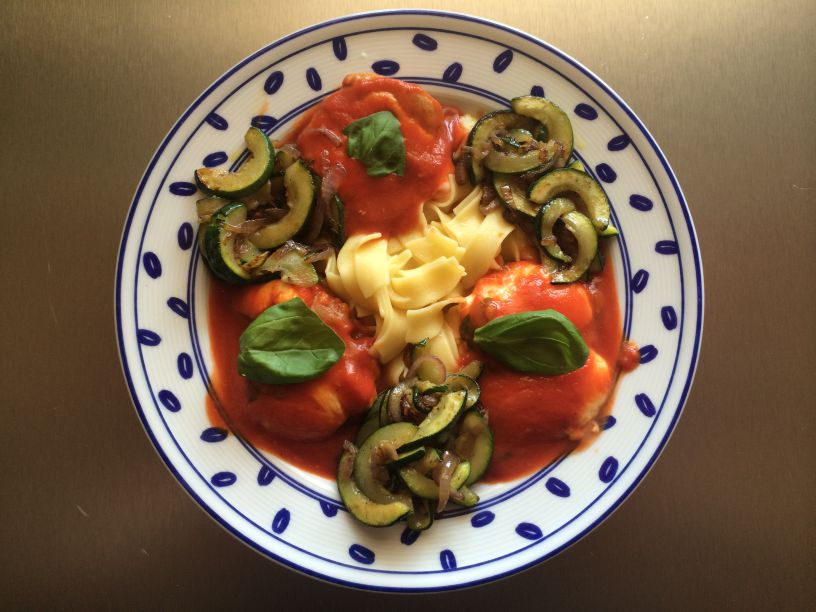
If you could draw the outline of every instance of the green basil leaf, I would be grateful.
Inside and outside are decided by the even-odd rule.
[[[355,121],[346,126],[343,132],[348,138],[347,145],[347,154],[351,157],[359,160],[364,164],[368,175],[378,177],[393,173],[404,176],[406,156],[404,142],[398,119],[389,111],[380,111]]]
[[[267,308],[247,328],[240,337],[240,350],[238,358],[238,370],[241,375],[257,382],[273,384],[286,384],[300,382],[316,378],[325,372],[341,358],[345,349],[344,341],[310,309],[301,298],[296,298]]]
[[[573,371],[583,366],[587,361],[589,350],[579,332],[572,322],[556,310],[533,311],[509,315],[497,318],[477,329],[474,334],[474,341],[480,348],[505,365],[520,372],[550,375],[558,375]]]

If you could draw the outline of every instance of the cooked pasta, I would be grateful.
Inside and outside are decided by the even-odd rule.
[[[327,264],[326,277],[330,288],[352,306],[359,316],[373,315],[376,322],[375,340],[371,351],[386,368],[386,378],[398,378],[401,369],[393,360],[400,358],[406,345],[428,338],[434,352],[449,368],[454,368],[458,359],[458,323],[452,326],[446,310],[458,303],[479,278],[495,266],[505,240],[514,230],[498,209],[484,215],[479,208],[483,190],[479,187],[465,193],[451,176],[448,192],[439,199],[429,201],[425,208],[425,221],[417,232],[387,240],[377,233],[352,236]],[[523,248],[514,243],[505,255],[517,256]]]

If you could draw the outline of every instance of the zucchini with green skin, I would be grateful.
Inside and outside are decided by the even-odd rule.
[[[431,382],[435,384],[443,384],[444,368],[440,362],[429,359],[418,365],[416,369],[416,375],[419,379]],[[426,356],[432,355],[428,338],[425,338],[414,345],[411,351],[411,359],[412,363],[416,362]]]
[[[463,485],[456,491],[451,494],[450,500],[459,505],[466,507],[473,507],[479,502],[479,498],[467,485]]]
[[[234,199],[246,196],[258,190],[270,177],[274,168],[275,153],[273,145],[266,134],[257,128],[251,126],[245,135],[245,141],[251,156],[235,173],[212,168],[202,168],[195,171],[195,181],[199,188],[208,195]]]
[[[532,202],[543,205],[561,194],[572,192],[577,193],[587,210],[587,215],[598,233],[602,232],[608,227],[610,218],[610,208],[608,199],[600,185],[586,173],[571,169],[566,168],[554,170],[544,175],[530,185],[527,196]]]
[[[467,397],[464,408],[468,409],[474,406],[480,397],[480,388],[478,384],[473,378],[461,373],[455,373],[447,376],[445,383],[447,387],[450,391],[454,391],[463,390],[467,393]]]
[[[308,248],[292,241],[289,241],[268,255],[258,271],[273,274],[279,273],[282,281],[296,286],[313,286],[318,283],[319,278],[314,266],[305,259],[308,253]],[[248,241],[247,244],[253,245]]]
[[[489,467],[492,457],[494,445],[492,433],[488,425],[487,419],[476,409],[467,412],[461,420],[458,431],[453,444],[453,451],[456,455],[470,463],[470,473],[464,484],[468,485],[474,483],[482,477]]]
[[[529,217],[534,217],[536,213],[537,207],[530,202],[526,196],[527,189],[523,181],[517,177],[508,174],[493,172],[493,187],[502,203],[512,211],[517,211]]]
[[[413,467],[405,467],[399,470],[400,477],[412,494],[423,499],[434,500],[439,500],[439,486],[434,480]],[[454,470],[450,482],[450,488],[453,492],[458,489],[466,483],[471,473],[471,464],[467,461],[461,461]]]
[[[603,238],[616,236],[619,235],[619,230],[610,224],[603,231],[599,233],[599,236]]]
[[[344,451],[341,456],[338,465],[337,481],[339,494],[344,505],[355,518],[364,524],[375,527],[384,527],[394,523],[412,512],[412,506],[409,499],[408,503],[402,500],[395,500],[385,504],[376,503],[366,496],[361,490],[352,476],[353,466],[356,458],[348,451]]]
[[[282,175],[285,171],[287,169],[298,160],[298,155],[289,148],[283,147],[277,150],[275,158],[275,169]]]
[[[251,281],[251,276],[242,266],[236,251],[236,241],[240,236],[228,230],[228,226],[240,226],[247,218],[247,209],[243,204],[235,202],[229,202],[212,215],[209,223],[204,231],[202,242],[204,259],[215,276],[229,283],[239,284]]]
[[[554,140],[561,144],[563,148],[558,155],[555,163],[556,167],[564,167],[572,154],[573,146],[573,132],[570,120],[564,111],[547,99],[534,96],[523,96],[511,100],[511,105],[514,112],[520,115],[532,118],[546,127],[549,140]]]
[[[295,236],[305,227],[316,204],[318,195],[318,184],[315,176],[302,159],[298,160],[286,169],[284,176],[284,184],[288,209],[287,214],[277,221],[263,227],[249,236],[249,240],[260,249],[274,249]]]
[[[388,463],[388,467],[392,469],[401,467],[415,462],[420,460],[424,457],[425,453],[424,447],[420,447],[400,453],[397,458]]]
[[[578,246],[578,252],[569,267],[555,272],[551,277],[551,284],[566,284],[578,281],[588,269],[598,251],[598,235],[589,218],[577,211],[571,211],[560,217],[565,227],[576,239]]]
[[[390,398],[394,391],[394,387],[384,390],[382,399],[379,404],[378,408],[379,418],[379,424],[381,428],[393,422],[388,410]]]
[[[530,147],[535,139],[530,131],[522,128],[516,128],[508,131],[507,135],[503,136],[499,136],[499,140],[507,147],[514,149],[526,149]]]
[[[471,149],[469,162],[467,166],[469,178],[474,185],[480,183],[485,175],[484,159],[480,157],[482,153],[491,150],[493,146],[490,136],[498,131],[504,131],[521,128],[532,132],[536,128],[537,122],[508,110],[500,110],[486,114],[479,119],[469,133],[466,144]]]
[[[341,248],[345,241],[345,208],[343,203],[338,195],[334,195],[334,197],[329,200],[327,214],[327,219],[329,230],[334,239],[334,243],[337,248]]]
[[[435,404],[429,400],[430,396],[435,396],[447,392],[448,389],[446,385],[437,385],[428,381],[419,380],[412,388],[412,402],[415,409],[422,413],[429,413]],[[437,403],[439,398],[434,397]]]
[[[434,516],[433,509],[429,500],[418,498],[413,501],[413,511],[407,516],[406,521],[407,527],[414,531],[421,531],[429,529],[432,525],[434,521]]]
[[[476,360],[472,360],[466,365],[460,369],[458,373],[467,376],[475,381],[477,381],[481,375],[484,369],[484,364],[480,361]]]
[[[385,471],[390,459],[386,457],[385,449],[392,451],[403,452],[402,446],[414,437],[417,431],[417,427],[411,423],[401,422],[388,425],[379,429],[369,436],[359,448],[354,464],[354,479],[360,489],[368,498],[377,503],[385,504],[400,501],[406,504],[410,504],[410,497],[400,492],[394,493],[387,488],[381,478],[381,472]]]
[[[386,392],[382,392],[377,395],[366,413],[361,426],[357,433],[355,440],[355,445],[359,448],[371,434],[380,428],[380,415],[379,410],[383,395]]]
[[[592,275],[598,274],[602,272],[605,266],[605,258],[603,254],[602,249],[599,247],[595,256],[589,266],[583,278],[587,282],[590,280]]]
[[[542,166],[546,160],[546,152],[538,149],[533,149],[522,153],[517,151],[509,152],[491,150],[483,160],[484,167],[494,172],[506,174],[520,174],[534,170]]]
[[[196,205],[196,210],[200,223],[207,223],[215,213],[229,203],[229,201],[223,198],[211,196],[197,200]]]
[[[564,215],[575,210],[574,204],[567,198],[555,198],[549,202],[540,209],[535,225],[537,239],[549,256],[559,261],[566,263],[570,263],[573,259],[561,250],[554,232],[556,222]]]
[[[439,434],[449,429],[456,421],[459,415],[465,406],[467,398],[467,392],[463,390],[445,394],[424,420],[420,423],[411,439],[406,441],[398,450],[402,452],[415,447],[424,445]]]

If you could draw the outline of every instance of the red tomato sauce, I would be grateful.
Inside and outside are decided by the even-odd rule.
[[[444,108],[420,86],[372,74],[354,74],[345,77],[342,88],[325,99],[303,119],[288,139],[295,142],[305,159],[314,160],[313,169],[324,178],[328,171],[337,173],[336,163],[344,168],[335,179],[338,183],[338,193],[345,206],[345,228],[347,235],[376,232],[389,236],[405,234],[419,225],[421,205],[446,186],[453,167],[450,155],[464,135],[455,111]],[[346,150],[347,139],[342,130],[350,123],[379,111],[391,111],[399,120],[406,150],[405,176],[393,174],[381,177],[368,176],[364,163],[347,155]],[[340,145],[325,133],[328,129],[341,141]]]
[[[255,445],[283,458],[301,468],[328,478],[334,477],[337,459],[344,439],[354,439],[356,417],[368,407],[376,393],[375,382],[379,374],[379,365],[368,353],[372,339],[355,333],[347,305],[318,286],[306,288],[290,286],[279,281],[239,288],[214,281],[209,298],[210,320],[209,327],[214,366],[211,378],[215,398],[208,397],[208,413],[212,422],[236,432]],[[343,340],[347,348],[340,360],[319,378],[306,382],[284,385],[266,385],[249,381],[238,373],[236,364],[240,336],[253,319],[267,307],[300,296]]]
[[[531,262],[516,262],[481,279],[472,292],[473,299],[461,309],[471,328],[476,328],[497,317],[520,312],[553,308],[565,315],[578,329],[590,349],[590,355],[585,365],[575,371],[559,376],[526,375],[509,369],[481,354],[487,365],[480,379],[481,401],[487,410],[494,437],[494,457],[484,481],[495,482],[511,480],[530,474],[596,434],[613,390],[621,352],[622,330],[612,267],[608,266],[588,284],[552,285],[538,264]]]

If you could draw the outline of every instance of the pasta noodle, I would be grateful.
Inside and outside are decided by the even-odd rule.
[[[440,190],[439,198],[427,201],[420,229],[408,235],[386,239],[379,233],[352,236],[326,264],[326,277],[330,288],[352,306],[359,316],[373,315],[376,321],[375,341],[370,350],[383,365],[386,380],[395,381],[403,374],[402,353],[407,345],[428,338],[431,351],[453,370],[459,359],[458,340],[458,314],[454,306],[462,301],[466,291],[490,269],[498,266],[497,256],[516,258],[524,251],[517,236],[503,251],[502,246],[508,236],[514,236],[513,227],[498,208],[484,216],[480,209],[482,187],[465,192],[451,176],[447,189]]]

